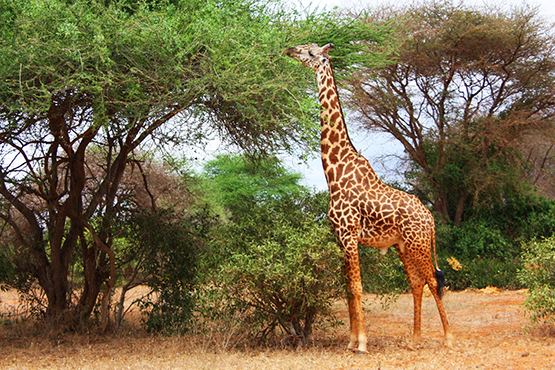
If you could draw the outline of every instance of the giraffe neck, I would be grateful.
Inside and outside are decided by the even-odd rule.
[[[332,184],[338,180],[339,174],[336,172],[340,164],[355,160],[359,156],[348,135],[333,73],[330,63],[328,62],[319,67],[316,72],[317,76],[319,95],[319,99],[321,107],[321,149],[322,161],[328,184],[331,190]]]

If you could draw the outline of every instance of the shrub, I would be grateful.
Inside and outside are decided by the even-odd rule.
[[[522,288],[522,284],[516,279],[517,272],[521,265],[518,258],[507,260],[502,260],[498,258],[478,258],[474,259],[468,258],[462,258],[458,259],[452,256],[439,263],[446,274],[447,284],[452,290],[462,290],[469,288],[481,289],[490,286],[506,289],[515,289]]]
[[[128,254],[141,264],[139,273],[151,290],[151,294],[141,300],[140,306],[145,315],[143,322],[147,330],[168,333],[181,333],[188,330],[194,306],[192,293],[195,287],[197,249],[201,243],[193,221],[199,218],[194,216],[180,218],[167,209],[156,212],[135,213],[128,224],[128,241],[132,247]],[[151,299],[154,294],[157,299]]]
[[[300,176],[287,171],[277,158],[253,158],[230,156],[222,156],[206,165],[206,196],[223,207],[219,225],[211,229],[208,242],[199,259],[199,285],[203,288],[196,291],[199,330],[216,332],[225,347],[241,345],[244,338],[256,338],[266,341],[274,335],[283,333],[295,343],[307,343],[318,319],[331,319],[331,306],[335,299],[344,295],[341,253],[326,216],[329,199],[327,192],[315,192],[299,185]]]
[[[481,288],[492,286],[507,289],[515,289],[523,287],[523,282],[517,278],[517,272],[521,267],[521,257],[523,245],[532,238],[546,237],[555,233],[555,201],[533,194],[512,194],[501,203],[493,201],[488,207],[484,207],[469,214],[459,227],[449,223],[437,222],[436,229],[437,251],[440,258],[440,268],[444,267],[447,258],[454,257],[462,264],[462,269],[457,271],[447,266],[446,271],[448,282],[452,289]]]
[[[451,290],[463,290],[467,288],[481,289],[489,286],[493,286],[505,289],[518,289],[523,287],[522,283],[516,279],[516,275],[521,265],[519,258],[504,260],[497,258],[462,258],[438,256],[439,266],[445,273],[447,284]],[[397,294],[407,292],[410,288],[402,262],[395,250],[390,250],[385,256],[381,256],[378,250],[374,248],[359,247],[361,258],[361,271],[364,290],[369,293],[379,294],[388,300],[394,299]]]
[[[438,222],[436,226],[436,239],[439,267],[446,272],[447,283],[452,290],[462,290],[468,288],[480,289],[490,286],[506,289],[517,289],[522,287],[521,283],[515,278],[521,263],[520,258],[520,241],[523,236],[519,231],[518,237],[509,234],[507,230],[511,229],[510,224],[498,224],[486,219],[472,219],[462,223],[460,228],[448,223]],[[459,267],[455,262],[460,263]]]
[[[518,278],[529,290],[528,296],[524,304],[525,308],[529,311],[532,324],[549,323],[555,323],[555,236],[545,239],[532,241],[523,246],[523,254],[522,252],[523,265],[518,274]]]
[[[333,236],[329,228],[318,223],[308,221],[302,225],[293,225],[285,221],[273,223],[272,231],[265,237],[258,241],[247,241],[241,249],[235,249],[212,274],[210,281],[205,281],[205,289],[199,290],[199,304],[204,306],[199,311],[204,313],[203,318],[212,325],[216,324],[221,326],[218,330],[225,331],[229,335],[241,336],[266,340],[277,327],[296,343],[306,344],[319,317],[330,318],[332,302],[344,295],[344,286],[342,282],[342,266],[341,251],[333,240]]]
[[[501,227],[486,220],[472,219],[462,223],[460,227],[447,223],[438,222],[436,226],[436,240],[438,253],[448,256],[454,256],[458,259],[470,260],[479,259],[511,259],[519,256],[519,243],[515,240],[502,228],[506,226]]]
[[[4,290],[8,288],[4,284],[11,282],[14,278],[16,272],[13,266],[10,261],[10,257],[8,251],[9,246],[1,245],[0,246],[0,289]]]
[[[378,294],[384,297],[394,298],[396,294],[407,292],[410,287],[403,264],[394,247],[392,247],[385,256],[382,256],[377,248],[363,246],[359,246],[359,250],[361,269],[361,275],[364,291],[369,293]]]

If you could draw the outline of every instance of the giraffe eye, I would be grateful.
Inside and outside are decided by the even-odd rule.
[[[310,57],[314,57],[314,56],[309,50],[308,53]]]

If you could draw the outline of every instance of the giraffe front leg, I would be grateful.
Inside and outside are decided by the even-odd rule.
[[[359,354],[367,353],[367,339],[364,324],[364,318],[362,306],[362,288],[357,245],[353,247],[345,249],[345,269],[347,284],[349,313],[351,329],[350,338],[348,349]]]
[[[348,284],[348,293],[350,296],[348,302],[349,307],[350,327],[351,325],[350,339],[348,349],[358,354],[362,354],[367,353],[367,339],[365,331],[362,304],[362,290],[360,282],[357,284]]]
[[[348,290],[347,294],[349,295],[348,300],[348,305],[350,325],[350,338],[348,346],[349,350],[354,352],[357,350],[358,340],[358,333],[357,328],[358,326],[357,321],[356,308],[356,304],[355,299],[351,295],[350,290],[351,289],[347,288]]]

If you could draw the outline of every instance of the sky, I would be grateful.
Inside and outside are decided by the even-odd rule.
[[[335,6],[354,9],[378,6],[382,4],[394,3],[398,6],[405,4],[409,5],[415,1],[409,0],[397,0],[393,1],[381,0],[290,0],[299,3],[303,6],[308,6],[322,8],[326,8],[330,10]],[[533,7],[539,7],[540,14],[544,16],[549,17],[555,21],[555,1],[551,0],[503,0],[502,4],[504,7],[519,6],[523,4],[527,4]],[[484,0],[464,0],[460,3],[479,6],[483,5],[499,5],[500,1]],[[454,3],[459,0],[453,0]]]
[[[352,129],[356,124],[349,124],[352,120],[346,111],[346,125],[351,127],[349,134],[354,145],[369,162],[378,176],[383,180],[387,181],[402,180],[402,175],[394,169],[399,167],[399,157],[403,152],[402,145],[385,134],[377,133],[357,133]],[[284,165],[303,175],[303,185],[320,190],[326,190],[327,186],[320,157],[316,157],[305,164],[294,158],[284,159]],[[409,5],[414,2],[410,0],[383,1],[379,0],[290,0],[298,3],[303,7],[332,9],[336,6],[351,9],[371,8],[392,2],[398,6]],[[549,22],[555,22],[555,0],[503,0],[501,8],[509,10],[513,7],[525,4],[534,7],[538,7],[539,14]],[[499,1],[463,0],[463,4],[480,6],[499,5]]]

